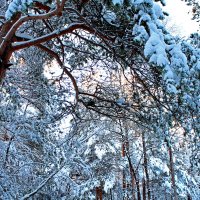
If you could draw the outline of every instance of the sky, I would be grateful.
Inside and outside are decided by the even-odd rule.
[[[167,23],[170,23],[168,27],[170,27],[173,25],[174,25],[179,29],[175,34],[175,35],[179,34],[178,35],[183,37],[187,37],[192,33],[199,31],[200,32],[199,28],[198,23],[193,20],[190,19],[192,19],[192,15],[191,11],[189,14],[188,12],[192,10],[192,8],[191,6],[187,6],[185,2],[180,0],[165,0],[167,6],[163,7],[163,10],[170,14],[170,18],[171,20]],[[124,0],[113,0],[114,3],[119,3],[123,1]],[[173,35],[173,30],[172,33]]]
[[[199,31],[199,28],[198,23],[193,20],[191,20],[192,16],[191,12],[188,14],[189,11],[191,11],[191,7],[186,5],[187,4],[180,0],[166,0],[166,6],[162,9],[170,14],[172,20],[170,23],[176,24],[177,26],[180,30],[182,36],[189,36],[191,33]]]

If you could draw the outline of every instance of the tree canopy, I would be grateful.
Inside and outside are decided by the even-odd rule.
[[[0,78],[1,82],[0,95],[0,135],[1,153],[0,198],[5,199],[113,199],[133,199],[137,200],[170,199],[180,200],[187,199],[198,200],[200,193],[199,187],[200,181],[199,167],[200,100],[200,56],[199,33],[194,33],[187,39],[172,36],[163,21],[168,14],[164,12],[165,0],[127,0],[121,1],[97,0],[14,0],[0,5]],[[195,0],[187,0],[188,5],[193,6],[194,20],[199,20],[199,3]]]

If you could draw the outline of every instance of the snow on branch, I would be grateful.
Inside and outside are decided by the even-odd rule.
[[[53,178],[64,166],[64,165],[60,167],[62,168],[60,168],[56,171],[51,174],[50,174],[48,178],[42,182],[41,183],[34,191],[30,193],[25,195],[25,196],[20,199],[21,200],[25,200],[36,194],[39,190],[43,188],[49,180]]]
[[[11,39],[20,26],[24,23],[30,20],[42,20],[47,19],[54,16],[59,14],[62,10],[64,6],[65,0],[63,0],[60,5],[58,5],[55,9],[50,12],[42,14],[38,14],[36,15],[32,14],[21,17],[18,17],[18,18],[13,21],[15,21],[11,27],[10,28],[8,32],[5,36],[3,41],[2,42],[0,46],[0,53],[4,51],[4,50],[7,46],[7,43],[12,40]],[[9,24],[9,21],[8,22]]]
[[[46,5],[45,4],[49,6],[50,9],[53,6],[48,3],[48,0],[13,0],[9,5],[7,10],[5,14],[6,19],[8,20],[12,18],[17,12],[22,13],[26,13],[28,12],[28,8],[31,8],[38,5],[38,3],[42,5]]]
[[[65,28],[59,29],[58,29],[54,31],[49,34],[43,36],[30,40],[22,42],[17,42],[12,45],[14,51],[17,50],[25,48],[30,46],[37,45],[50,40],[54,38],[62,35],[71,33],[75,30],[80,29],[88,32],[92,34],[96,33],[100,38],[109,39],[106,36],[98,32],[96,32],[96,30],[91,27],[88,26],[83,23],[74,23]]]

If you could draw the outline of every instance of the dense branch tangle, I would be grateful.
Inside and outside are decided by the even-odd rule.
[[[98,49],[100,48],[108,54],[108,57],[114,57],[118,60],[121,56],[124,59],[125,54],[124,45],[130,42],[124,38],[122,43],[122,37],[126,36],[126,32],[129,22],[124,20],[121,12],[119,18],[119,25],[114,24],[110,24],[103,19],[103,3],[98,1],[90,0],[92,1],[81,1],[83,2],[75,1],[63,0],[61,1],[54,1],[50,6],[47,2],[43,4],[34,0],[32,6],[28,8],[30,10],[29,14],[17,12],[11,16],[10,20],[5,20],[2,25],[0,31],[0,81],[4,78],[6,70],[8,69],[10,65],[9,61],[14,52],[33,46],[37,47],[48,53],[51,57],[55,59],[64,72],[70,79],[74,87],[77,103],[79,99],[79,89],[75,79],[71,72],[65,67],[66,63],[63,63],[68,52],[66,52],[67,46],[63,44],[69,35],[75,34],[79,39],[85,42],[86,46],[93,46]],[[136,53],[138,50],[134,47],[134,51],[130,47],[129,57]],[[128,59],[128,54],[126,51],[126,55]]]
[[[55,7],[51,7],[47,4],[44,5],[37,1],[31,8],[32,13],[26,14],[17,13],[12,16],[10,20],[4,22],[1,28],[0,37],[1,46],[0,51],[1,62],[0,65],[0,80],[4,77],[5,73],[8,68],[10,58],[14,52],[33,46],[37,47],[49,54],[52,59],[56,60],[63,72],[70,80],[73,86],[75,93],[76,105],[78,101],[87,109],[112,118],[125,118],[130,119],[140,124],[148,120],[146,118],[147,110],[152,110],[163,103],[156,98],[158,92],[159,84],[158,75],[151,71],[151,69],[145,61],[140,45],[133,42],[132,37],[132,22],[123,16],[125,9],[118,9],[113,5],[110,9],[118,14],[118,22],[114,22],[108,23],[103,16],[103,9],[104,4],[95,0],[87,1],[82,6],[81,2],[62,0],[61,2],[55,1]],[[125,87],[124,91],[118,91],[118,94],[113,94],[113,90],[109,91],[105,88],[112,88],[112,85],[106,85],[98,78],[95,82],[96,75],[92,73],[93,69],[98,72],[101,70],[103,74],[117,74],[117,70],[121,69],[119,76],[127,79],[117,88]],[[102,93],[97,93],[88,87],[84,88],[79,76],[86,77],[89,70],[90,72],[89,79],[89,83],[98,86]],[[130,97],[126,100],[125,105],[120,105],[116,102],[123,96]],[[88,100],[95,100],[95,105],[88,105]],[[128,12],[130,19],[134,14],[134,10]],[[122,82],[120,77],[117,82]],[[151,96],[147,100],[145,96]],[[112,76],[109,80],[112,82]],[[64,78],[61,75],[60,79]]]
[[[9,20],[5,20],[0,28],[0,56],[1,60],[0,67],[0,75],[1,79],[3,78],[6,70],[9,65],[9,61],[13,53],[18,50],[26,48],[32,46],[37,46],[66,34],[72,33],[76,30],[80,30],[88,32],[100,38],[103,42],[108,43],[108,40],[113,41],[113,38],[107,36],[93,26],[79,11],[77,7],[76,3],[63,0],[61,2],[59,1],[54,2],[56,6],[52,9],[46,5],[36,2],[31,9],[32,13],[22,16],[21,12],[16,12]],[[28,30],[23,32],[24,38],[23,40],[23,35],[20,39],[16,36],[17,32],[21,33],[21,29],[31,23],[43,23],[42,28],[44,29],[41,35],[36,34],[31,26],[26,29]],[[50,24],[53,22],[58,22],[58,26],[56,27]],[[46,49],[48,53],[50,52]],[[45,50],[45,48],[42,49]]]
[[[85,128],[87,122],[92,131],[97,126],[102,126],[107,119],[111,127],[119,120],[130,121],[130,127],[125,127],[124,131],[114,132],[123,137],[121,142],[130,142],[126,136],[130,128],[130,135],[134,131],[138,132],[143,142],[144,162],[146,181],[143,178],[143,197],[148,189],[148,199],[154,193],[150,191],[152,175],[148,176],[148,154],[145,153],[148,149],[146,131],[160,137],[161,144],[165,133],[165,126],[168,127],[168,121],[162,121],[165,116],[171,120],[171,114],[168,116],[166,111],[171,110],[170,98],[166,97],[162,87],[161,73],[159,68],[150,65],[143,56],[142,49],[142,45],[133,41],[132,29],[134,21],[134,9],[124,9],[123,5],[118,11],[116,6],[108,7],[110,15],[117,14],[117,18],[118,22],[107,21],[103,15],[105,5],[97,0],[84,1],[80,2],[76,0],[63,0],[54,2],[51,7],[48,3],[43,4],[34,0],[33,5],[30,6],[28,14],[17,12],[9,18],[3,21],[0,30],[0,79],[4,78],[4,74],[9,66],[9,62],[12,56],[23,56],[23,49],[34,46],[49,54],[51,58],[40,56],[34,56],[34,47],[30,53],[24,57],[28,60],[31,54],[34,58],[29,64],[31,71],[28,75],[29,80],[21,83],[25,101],[33,105],[43,115],[45,106],[40,106],[42,103],[38,97],[43,95],[46,102],[52,94],[45,96],[42,90],[39,94],[29,93],[29,89],[38,85],[38,73],[41,75],[43,68],[46,63],[51,65],[55,60],[62,70],[62,74],[52,80],[53,84],[57,84],[57,79],[60,85],[64,85],[65,92],[58,86],[53,94],[57,94],[60,108],[54,116],[54,111],[58,109],[52,102],[51,123],[58,121],[69,113],[73,114],[75,124],[73,134],[77,134],[77,129],[80,129],[81,136],[90,135]],[[128,160],[133,189],[137,185],[138,199],[140,199],[140,185],[141,181],[137,176],[134,164],[129,154],[129,145],[124,152]],[[54,174],[52,174],[38,187],[32,192],[25,196],[24,198],[32,196],[40,190]],[[75,90],[76,105],[69,101],[66,105],[67,98],[73,96]],[[10,144],[13,140],[11,136],[9,145],[7,148],[5,162],[7,164],[10,148]],[[173,172],[173,162],[172,153],[173,147],[170,146],[171,170]],[[34,81],[33,87],[26,86],[26,83],[31,81],[32,78]],[[36,64],[40,71],[32,76],[33,72],[32,70],[36,69]],[[174,195],[176,193],[176,184],[173,178]],[[29,99],[33,96],[36,100],[35,104]],[[41,115],[39,115],[37,121],[41,122]],[[70,79],[71,84],[66,81],[66,77]],[[20,69],[18,74],[13,73],[16,78],[20,73]],[[14,53],[21,50],[22,54]],[[105,120],[102,124],[100,123],[101,119]],[[43,88],[44,83],[39,87]],[[141,133],[136,129],[141,129]],[[40,61],[36,58],[42,58]],[[98,172],[100,168],[98,165]]]
[[[55,59],[64,72],[70,79],[74,87],[76,94],[76,100],[79,101],[79,89],[77,85],[76,80],[68,68],[66,68],[65,58],[68,52],[65,51],[69,49],[65,43],[66,39],[73,35],[77,36],[80,40],[84,41],[84,45],[88,46],[89,50],[95,48],[101,49],[107,53],[107,57],[111,57],[115,60],[120,60],[121,63],[125,58],[127,59],[141,53],[136,45],[129,46],[131,37],[129,29],[130,22],[122,16],[124,11],[119,11],[118,24],[109,24],[103,17],[103,3],[94,0],[81,2],[63,0],[52,3],[51,8],[48,3],[44,4],[33,0],[34,4],[28,9],[32,11],[29,14],[17,12],[11,16],[11,19],[4,21],[1,27],[0,38],[0,79],[3,79],[6,71],[10,65],[9,61],[14,52],[33,46],[37,47],[48,53],[51,57]],[[112,6],[113,11],[118,12],[116,7]],[[129,47],[125,50],[125,46]]]
[[[152,93],[150,87],[156,89],[157,80],[152,79],[154,72],[147,74],[145,71],[149,72],[150,68],[145,63],[145,59],[141,49],[140,44],[134,43],[132,39],[132,22],[122,15],[125,13],[131,18],[134,14],[134,10],[119,9],[115,6],[109,7],[108,13],[114,11],[118,14],[117,18],[118,22],[106,21],[103,15],[104,4],[98,1],[93,0],[85,2],[86,3],[62,0],[61,2],[56,1],[54,7],[36,2],[31,8],[32,13],[26,14],[22,14],[18,12],[12,16],[10,20],[4,22],[1,28],[1,36],[0,40],[1,44],[0,55],[1,59],[0,74],[0,78],[2,79],[9,65],[9,61],[12,55],[16,51],[21,50],[31,46],[35,46],[48,53],[59,65],[63,69],[63,73],[67,75],[74,87],[76,102],[81,102],[86,108],[105,114],[108,112],[103,112],[102,107],[113,110],[117,106],[119,109],[119,116],[124,117],[120,110],[123,108],[116,104],[118,96],[110,101],[109,96],[102,101],[100,96],[92,95],[99,102],[97,107],[88,107],[81,97],[87,96],[91,97],[91,91],[85,90],[74,75],[75,73],[80,75],[87,74],[86,72],[93,65],[96,70],[102,69],[106,73],[115,73],[112,68],[121,68],[124,74],[130,68],[131,77],[127,77],[123,75],[127,80],[128,84],[133,86],[132,91],[136,96],[138,86],[135,85],[140,82],[140,94],[142,89],[154,97],[156,95]],[[133,106],[135,115],[138,115],[138,110],[142,109],[138,104]],[[81,57],[86,58],[82,63],[78,59]],[[116,106],[107,107],[106,102]],[[82,67],[76,70],[78,65],[82,65]],[[131,82],[128,80],[131,78],[136,80]],[[126,113],[127,107],[123,107]],[[142,101],[138,99],[134,101]],[[72,59],[73,64],[70,64]],[[92,85],[95,82],[91,81]],[[155,102],[158,100],[154,98]],[[148,87],[144,86],[148,84]],[[128,107],[128,113],[130,112]],[[72,65],[69,67],[65,66]]]

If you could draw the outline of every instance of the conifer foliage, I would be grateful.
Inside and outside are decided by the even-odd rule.
[[[183,200],[198,200],[200,195],[199,185],[200,181],[199,167],[200,149],[200,56],[199,33],[194,33],[187,39],[173,37],[166,28],[163,22],[167,14],[164,12],[165,0],[126,0],[122,1],[100,0],[13,0],[0,4],[0,15],[0,147],[0,199],[59,199],[74,200],[78,199],[117,200],[129,199],[140,200],[166,199]],[[193,6],[194,20],[199,20],[199,3],[195,0],[186,0],[188,4]]]

